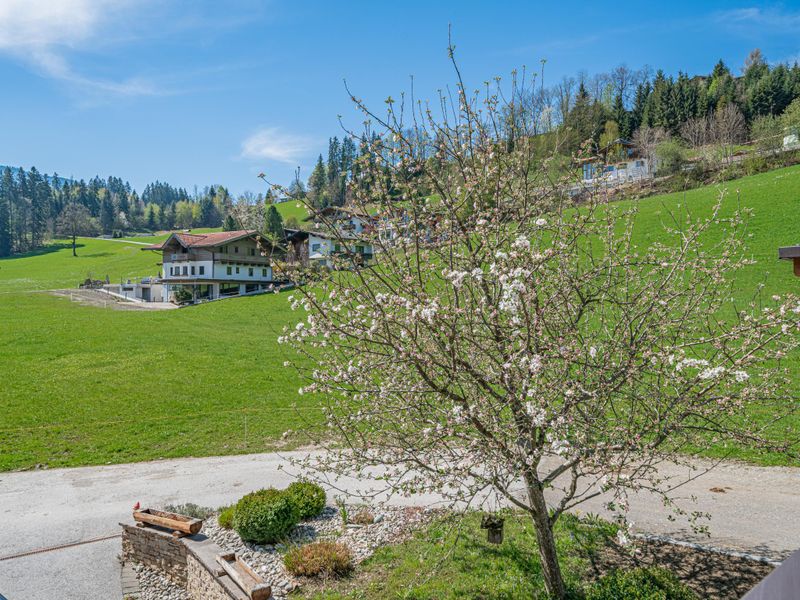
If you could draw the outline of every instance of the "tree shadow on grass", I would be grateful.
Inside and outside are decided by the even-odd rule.
[[[7,257],[0,257],[0,261],[12,260],[13,259],[33,257],[45,255],[57,252],[61,250],[73,248],[71,243],[52,243],[37,249],[22,253],[14,254]],[[77,249],[84,247],[84,244],[79,243],[75,245]]]

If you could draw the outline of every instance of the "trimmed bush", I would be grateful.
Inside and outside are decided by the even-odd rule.
[[[314,577],[338,577],[346,575],[353,570],[353,560],[351,552],[347,547],[340,543],[323,541],[310,543],[290,549],[284,557],[284,564],[289,573],[297,576]]]
[[[587,591],[586,600],[697,600],[697,596],[669,571],[662,568],[649,567],[632,569],[627,571],[617,570],[601,578]]]
[[[286,492],[292,500],[298,512],[299,518],[303,520],[314,518],[322,512],[326,503],[326,493],[322,487],[311,482],[305,481],[298,481],[289,485]]]
[[[233,527],[243,540],[258,543],[273,543],[284,537],[298,523],[298,515],[294,504],[289,495],[274,488],[268,488],[245,495],[236,505],[233,517]]]
[[[221,510],[217,518],[219,526],[226,529],[233,529],[233,520],[235,513],[236,506],[232,505],[224,508]]]

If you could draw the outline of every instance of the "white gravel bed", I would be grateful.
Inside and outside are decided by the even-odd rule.
[[[305,543],[317,540],[330,540],[345,544],[352,553],[356,564],[360,563],[373,554],[378,547],[406,540],[413,531],[431,520],[440,511],[415,507],[386,507],[378,509],[367,509],[375,516],[375,522],[368,525],[349,525],[344,529],[338,509],[326,507],[321,515],[311,520],[303,522],[296,526],[285,542],[272,545],[259,545],[243,541],[235,531],[222,528],[218,525],[216,516],[207,518],[201,531],[226,551],[235,551],[271,585],[276,600],[284,599],[293,590],[300,586],[301,582],[285,570],[282,556],[291,545]],[[361,510],[364,506],[347,506],[350,519]]]
[[[133,568],[138,580],[141,594],[140,600],[191,600],[189,596],[185,590],[168,579],[157,570],[148,567],[139,563],[134,563]]]

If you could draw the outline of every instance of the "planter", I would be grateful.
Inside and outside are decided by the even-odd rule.
[[[487,539],[489,543],[496,544],[501,544],[503,540],[504,518],[493,515],[485,515],[482,519],[480,527],[487,530]]]
[[[247,595],[252,600],[268,600],[271,596],[271,586],[266,583],[262,577],[252,570],[252,568],[234,553],[218,554],[216,560],[225,572]]]
[[[145,509],[133,511],[133,519],[142,525],[151,525],[166,528],[185,535],[193,535],[199,532],[203,524],[202,520],[175,513],[166,512],[153,509]]]

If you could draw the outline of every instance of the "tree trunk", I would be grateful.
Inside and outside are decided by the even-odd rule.
[[[550,596],[560,600],[565,598],[566,591],[560,568],[554,536],[544,495],[542,486],[535,482],[527,482],[527,489],[530,505],[533,509],[533,520],[536,533],[542,570],[546,589]]]
[[[72,237],[72,253],[75,258],[77,256],[76,251],[76,237],[74,234]]]

